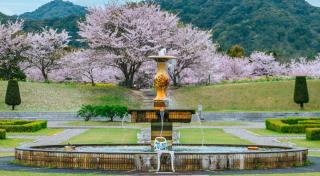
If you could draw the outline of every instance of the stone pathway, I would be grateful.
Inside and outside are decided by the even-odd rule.
[[[49,145],[54,145],[59,144],[68,140],[75,136],[77,136],[86,131],[88,130],[86,129],[68,129],[62,132],[51,136],[47,136],[41,137],[37,140],[34,141],[30,143],[23,144],[22,146],[32,146]]]

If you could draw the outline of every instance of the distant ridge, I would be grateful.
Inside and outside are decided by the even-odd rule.
[[[30,20],[43,20],[59,18],[63,18],[71,16],[71,15],[82,16],[86,14],[86,8],[82,6],[76,5],[71,2],[67,1],[59,0],[54,0],[40,7],[34,11],[32,12],[28,12],[21,15],[19,16],[22,18]]]
[[[221,49],[225,51],[233,45],[239,44],[246,49],[246,53],[249,54],[254,50],[259,50],[276,53],[281,58],[291,58],[303,56],[306,57],[312,57],[320,52],[320,8],[311,5],[304,0],[153,0],[160,5],[162,9],[177,13],[184,23],[191,23],[203,29],[213,30],[213,39],[221,45]]]

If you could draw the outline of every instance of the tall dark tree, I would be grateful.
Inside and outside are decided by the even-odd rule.
[[[5,103],[8,105],[12,106],[12,110],[15,110],[15,106],[20,105],[21,103],[20,91],[19,88],[18,81],[14,80],[9,80],[8,83],[5,99]]]
[[[299,104],[302,110],[304,108],[304,104],[309,102],[309,96],[308,89],[307,85],[306,76],[297,76],[296,79],[295,83],[294,98],[295,103]]]

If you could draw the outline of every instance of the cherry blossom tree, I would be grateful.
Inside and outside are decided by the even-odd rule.
[[[307,61],[307,59],[305,58],[299,58],[298,60],[294,60],[289,64],[288,73],[289,76],[306,76],[318,78],[320,77],[320,55],[313,60]]]
[[[193,81],[199,82],[204,75],[198,75],[201,73],[206,73],[205,65],[208,65],[207,59],[216,52],[216,45],[212,43],[212,36],[210,31],[202,31],[196,28],[194,28],[190,25],[186,26],[178,29],[175,33],[173,37],[172,36],[173,42],[169,46],[170,51],[169,53],[176,56],[177,58],[174,65],[173,70],[169,72],[173,82],[173,86],[177,86],[184,82],[195,82]],[[188,79],[188,81],[184,81],[184,79]],[[192,81],[191,78],[195,80]]]
[[[6,79],[11,79],[14,75],[17,70],[20,70],[19,65],[24,59],[22,55],[23,52],[27,49],[28,45],[28,43],[26,39],[26,35],[22,32],[23,21],[17,21],[13,22],[9,22],[5,24],[0,24],[0,69],[5,80]]]
[[[60,76],[64,75],[65,80],[68,79],[78,82],[90,82],[94,87],[97,82],[115,82],[117,72],[113,68],[109,66],[105,66],[98,58],[107,56],[102,56],[94,50],[89,49],[87,50],[82,50],[71,53],[65,56],[61,61],[62,69],[57,72],[57,77],[60,73]]]
[[[253,72],[253,68],[252,65],[248,59],[249,58],[233,58],[225,54],[221,53],[214,55],[214,57],[212,60],[211,69],[210,69],[212,77],[212,82],[219,82],[223,80],[228,80],[233,81],[251,77]]]
[[[250,57],[250,62],[252,62],[253,72],[253,76],[277,76],[285,74],[286,71],[285,67],[278,62],[276,60],[273,56],[262,52],[253,52]]]
[[[111,53],[118,57],[104,57],[107,65],[114,67],[120,70],[123,75],[123,84],[128,87],[133,87],[135,76],[143,64],[151,54],[155,54],[163,46],[172,41],[171,37],[173,32],[176,31],[178,20],[177,16],[167,12],[161,11],[159,6],[140,3],[136,4],[132,3],[127,5],[110,4],[102,8],[93,8],[89,9],[89,13],[86,17],[85,21],[79,23],[80,29],[79,33],[89,45],[91,49],[99,50],[100,52]]]
[[[50,72],[59,68],[59,61],[65,52],[64,50],[68,45],[69,40],[69,36],[67,32],[63,30],[60,34],[57,30],[46,28],[45,27],[41,33],[28,33],[28,40],[30,43],[30,48],[22,54],[27,58],[27,64],[31,67],[38,69],[41,73],[45,81],[49,81],[48,75]]]

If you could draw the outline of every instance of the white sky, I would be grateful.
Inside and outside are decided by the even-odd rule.
[[[42,5],[51,1],[53,0],[0,0],[0,12],[1,12],[7,15],[21,14],[26,12],[30,12],[33,11]],[[101,6],[107,3],[110,0],[68,0],[76,4],[84,6]],[[320,8],[320,0],[305,0],[315,6],[319,6]]]

